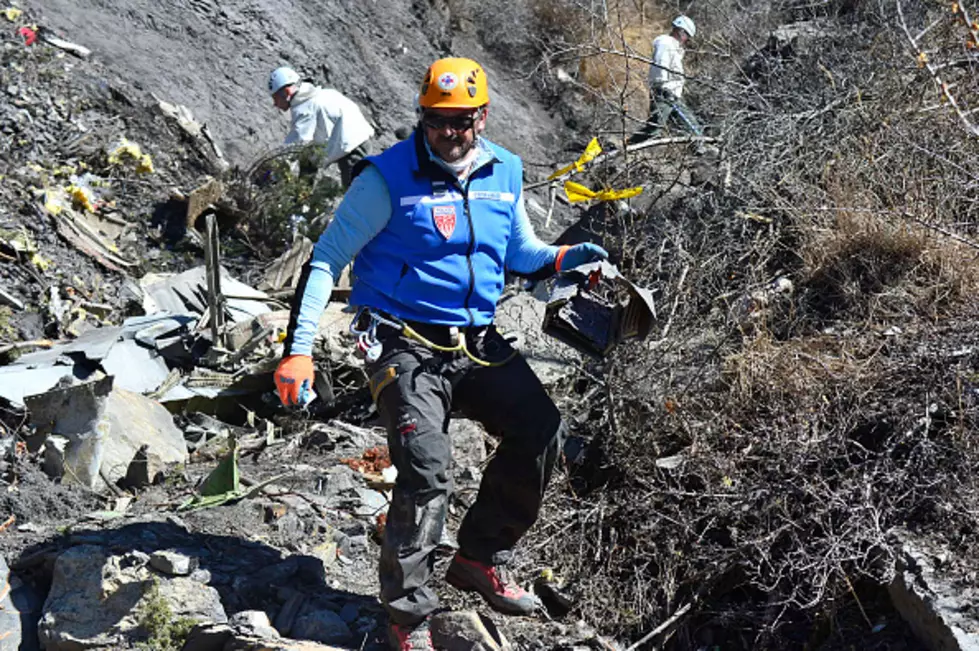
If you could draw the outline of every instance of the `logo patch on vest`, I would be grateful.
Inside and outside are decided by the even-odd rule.
[[[450,238],[454,231],[456,224],[456,210],[454,205],[436,205],[432,207],[433,220],[436,227],[446,240]]]

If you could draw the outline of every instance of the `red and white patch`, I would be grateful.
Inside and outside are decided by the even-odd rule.
[[[440,89],[447,92],[452,90],[458,86],[459,80],[457,76],[454,73],[448,72],[443,74],[438,78],[437,83]]]
[[[437,205],[432,207],[433,220],[436,227],[447,241],[452,235],[456,225],[456,210],[454,205]]]

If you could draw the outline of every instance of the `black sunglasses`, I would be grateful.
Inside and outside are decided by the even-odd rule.
[[[466,115],[449,116],[425,113],[422,117],[422,122],[425,127],[435,130],[440,130],[447,127],[455,131],[464,131],[472,128],[476,119],[476,114]]]

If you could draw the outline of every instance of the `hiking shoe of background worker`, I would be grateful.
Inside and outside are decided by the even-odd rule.
[[[432,640],[428,619],[416,625],[405,625],[391,624],[389,628],[389,641],[392,649],[396,651],[435,651]]]
[[[471,560],[457,553],[446,574],[447,583],[459,589],[478,592],[493,609],[506,614],[523,615],[531,615],[542,606],[537,597],[523,589],[508,575],[503,566],[488,565]]]

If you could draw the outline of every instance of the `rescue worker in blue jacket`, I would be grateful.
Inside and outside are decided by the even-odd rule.
[[[387,429],[391,456],[398,473],[386,525],[379,570],[382,600],[389,614],[391,647],[403,651],[433,649],[427,620],[439,602],[430,580],[451,494],[449,412],[458,409],[502,440],[485,472],[476,501],[463,520],[458,536],[459,550],[446,573],[448,584],[477,592],[495,609],[509,614],[530,614],[539,606],[535,597],[521,588],[505,570],[514,545],[535,521],[566,430],[559,412],[526,361],[493,326],[495,308],[503,288],[505,270],[535,279],[608,256],[601,247],[588,243],[559,248],[539,241],[526,213],[522,191],[522,160],[481,136],[487,124],[489,96],[485,70],[471,59],[449,58],[436,61],[426,73],[419,92],[419,124],[411,137],[361,164],[331,223],[319,240],[301,278],[287,336],[285,355],[274,376],[283,404],[299,404],[303,387],[313,385],[312,346],[320,318],[339,272],[356,256],[351,304],[361,308],[358,318],[366,351],[371,393]]]

